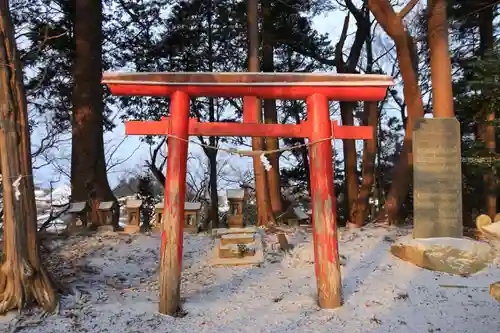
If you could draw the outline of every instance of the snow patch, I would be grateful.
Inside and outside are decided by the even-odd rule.
[[[160,235],[125,235],[114,233],[85,236],[73,236],[66,240],[57,240],[46,244],[48,268],[60,282],[76,291],[74,296],[62,296],[60,314],[48,316],[39,326],[23,328],[22,333],[97,332],[158,332],[167,330],[171,332],[265,332],[282,333],[307,331],[344,332],[456,332],[459,326],[461,332],[497,331],[500,304],[488,295],[488,286],[500,277],[500,267],[492,265],[480,273],[467,278],[418,268],[391,255],[388,250],[395,239],[410,234],[412,230],[369,226],[360,230],[339,230],[339,249],[348,259],[342,270],[344,306],[335,310],[322,310],[318,307],[312,236],[298,229],[286,232],[289,241],[294,247],[290,254],[272,250],[266,240],[273,240],[273,234],[263,237],[266,246],[266,261],[259,267],[227,267],[215,268],[210,265],[214,242],[209,235],[184,234],[183,269],[181,287],[182,307],[186,315],[180,319],[158,314],[159,285],[158,280]],[[13,328],[4,323],[0,323],[0,332]],[[449,288],[441,285],[461,285],[465,288]],[[38,313],[26,314],[26,320]],[[492,246],[498,250],[499,244],[493,242]]]

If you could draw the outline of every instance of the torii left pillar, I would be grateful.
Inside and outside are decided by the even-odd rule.
[[[319,305],[323,308],[335,308],[342,304],[342,294],[337,235],[332,159],[332,136],[341,139],[368,139],[372,137],[372,128],[363,126],[338,126],[330,120],[328,100],[354,101],[358,100],[375,101],[383,99],[387,88],[393,83],[390,77],[378,75],[350,75],[273,73],[269,75],[233,73],[216,74],[212,73],[138,73],[134,74],[106,74],[103,82],[117,95],[170,96],[170,118],[160,121],[126,122],[126,134],[147,135],[170,135],[165,192],[165,201],[160,264],[160,313],[172,315],[178,311],[180,302],[180,282],[182,262],[184,207],[188,144],[188,136],[227,136],[308,138],[313,143],[310,150],[310,168],[313,220],[313,235],[315,254],[315,266]],[[270,99],[306,99],[308,120],[300,124],[212,123],[201,123],[194,119],[189,119],[189,98],[197,96],[227,97],[254,96]]]

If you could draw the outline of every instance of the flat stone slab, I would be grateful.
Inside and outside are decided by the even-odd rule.
[[[255,242],[256,237],[255,235],[257,234],[225,234],[220,237],[221,241],[221,245],[238,244],[247,244]]]
[[[255,227],[251,226],[253,227],[237,228],[223,228],[213,229],[212,232],[212,236],[215,237],[219,238],[223,235],[230,234],[249,234],[260,233],[260,232],[259,228]]]
[[[445,237],[422,239],[411,239],[411,237],[406,236],[397,241],[391,248],[390,252],[398,258],[411,263],[419,267],[431,270],[464,276],[468,276],[484,269],[491,262],[491,246],[486,243],[465,238],[449,238]]]

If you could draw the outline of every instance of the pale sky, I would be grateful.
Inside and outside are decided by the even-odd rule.
[[[116,121],[117,126],[112,133],[105,133],[106,151],[114,151],[113,160],[126,160],[126,162],[118,166],[114,169],[110,171],[108,176],[112,187],[116,186],[120,178],[137,172],[137,170],[143,169],[144,161],[148,159],[149,153],[149,145],[140,142],[140,138],[135,136],[125,137],[125,128],[123,123],[119,120]],[[345,15],[341,13],[336,12],[316,17],[313,21],[313,27],[321,33],[328,33],[334,46],[341,31]],[[58,183],[69,183],[69,178],[51,166],[47,166],[34,171],[35,177],[35,183],[43,187],[49,187],[49,182]],[[221,152],[219,155],[219,160],[229,159],[229,164],[240,169],[251,168],[252,164],[252,160],[247,157],[228,156],[228,154]],[[61,159],[60,163],[65,170],[69,173],[69,162],[66,156],[70,156],[71,148],[71,140],[59,144],[57,151],[54,152],[54,156],[66,157]],[[190,152],[197,155],[204,156],[204,154],[199,146],[190,143]],[[340,154],[342,149],[342,144],[338,139],[335,145]],[[354,32],[355,26],[354,19],[350,21],[350,30]],[[224,191],[224,184],[219,184],[220,191]],[[337,114],[333,119],[338,119],[341,117]],[[36,144],[36,135],[33,139],[33,144]],[[121,143],[117,149],[114,147]],[[196,142],[197,138],[191,138]],[[361,141],[357,145],[362,146]]]

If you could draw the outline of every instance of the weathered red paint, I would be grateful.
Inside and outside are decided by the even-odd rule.
[[[160,263],[162,260],[163,256],[167,243],[167,233],[164,231],[162,231],[161,233],[161,237],[160,254]]]
[[[244,96],[243,101],[243,122],[247,124],[256,123],[257,115],[253,110],[256,110],[258,99],[254,96]]]
[[[140,84],[114,84],[108,84],[112,94],[116,95],[127,96],[133,95],[138,96],[167,96],[176,91],[181,91],[193,97],[226,97],[255,96],[265,99],[304,99],[313,94],[318,93],[323,95],[331,100],[356,101],[378,101],[384,98],[386,93],[386,86],[380,86],[365,87],[353,86],[342,86],[330,87],[318,86],[282,87],[273,85],[267,86],[261,86],[243,85],[230,87],[226,86],[192,85],[179,86]]]
[[[190,135],[217,136],[286,137],[307,138],[312,142],[322,141],[311,146],[309,151],[310,157],[311,184],[313,216],[313,235],[316,273],[320,307],[326,308],[341,306],[341,283],[337,237],[332,159],[332,145],[330,137],[342,139],[372,139],[372,128],[361,126],[338,126],[337,122],[329,119],[328,100],[356,101],[360,100],[373,101],[384,99],[387,87],[393,83],[389,79],[377,76],[370,86],[370,75],[356,83],[355,77],[345,77],[333,85],[332,75],[298,75],[291,72],[288,77],[282,73],[269,75],[236,73],[220,76],[216,74],[198,73],[193,74],[179,73],[153,75],[149,74],[123,75],[110,73],[105,75],[103,82],[107,84],[113,93],[118,95],[171,96],[170,118],[164,118],[160,121],[130,121],[126,123],[126,133],[130,135],[171,135],[186,140]],[[162,235],[160,286],[160,312],[171,315],[175,313],[179,304],[180,276],[182,264],[183,219],[188,142],[170,138],[165,191],[164,227]],[[194,119],[189,119],[189,98],[197,96],[232,97],[244,97],[244,123],[201,123]],[[257,97],[273,99],[307,99],[308,120],[296,125],[256,124],[256,115],[251,111],[256,109]],[[152,77],[156,82],[137,82],[139,76]],[[191,79],[191,76],[204,79],[203,84]],[[165,270],[176,265],[177,269]],[[305,82],[317,82],[310,85]],[[320,82],[324,77],[326,81]]]
[[[184,217],[184,207],[186,187],[186,179],[188,148],[187,140],[189,136],[189,96],[183,92],[177,91],[172,94],[170,104],[170,111],[171,115],[169,127],[169,132],[176,137],[168,137],[168,150],[167,171],[165,189],[165,201],[162,227],[162,232],[166,233],[166,245],[160,265],[160,312],[172,314],[177,311],[180,300],[180,276],[182,264],[183,233]]]
[[[189,121],[189,136],[224,136],[275,137],[298,138],[309,138],[311,133],[311,127],[310,122],[306,121],[296,124],[269,124],[245,123],[218,122],[220,123],[207,123],[199,122],[197,118],[191,118]],[[169,126],[170,120],[165,117],[159,121],[125,121],[125,130],[127,135],[166,135],[171,134]],[[336,139],[351,139],[364,140],[371,139],[374,134],[370,126],[339,126],[336,120],[331,121],[332,131]],[[251,118],[250,122],[254,121]]]
[[[332,160],[332,145],[331,140],[321,141],[332,136],[332,128],[330,121],[328,98],[320,94],[315,94],[307,98],[307,112],[311,127],[310,142],[320,142],[310,146],[311,167],[310,171],[313,220],[313,230],[316,239],[315,248],[315,261],[317,276],[317,284],[320,307],[325,308],[334,308],[341,305],[341,282],[336,227],[335,201]]]

